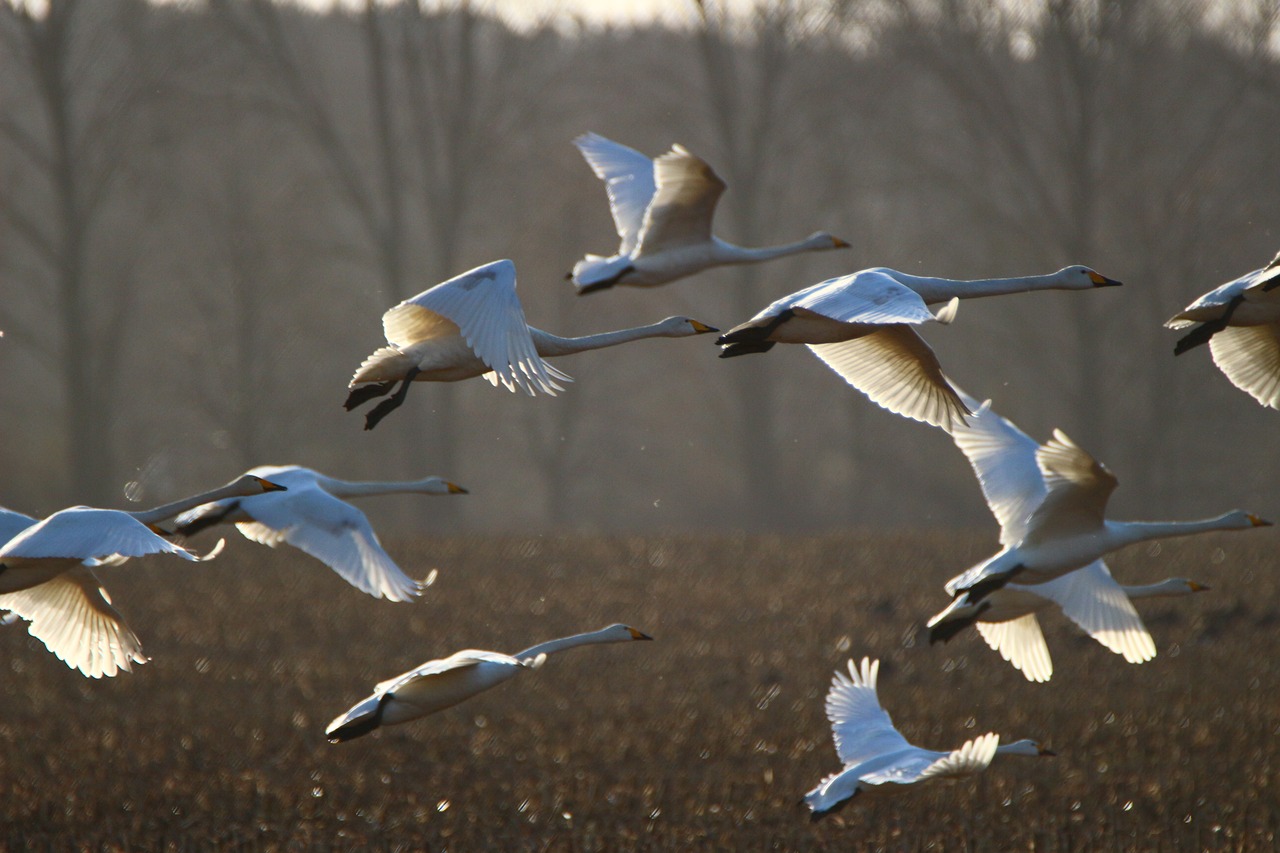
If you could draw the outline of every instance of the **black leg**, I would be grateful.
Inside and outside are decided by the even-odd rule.
[[[964,590],[959,590],[958,593],[967,593],[970,601],[974,603],[979,602],[995,591],[1003,587],[1017,575],[1025,570],[1024,566],[1019,566],[1010,571],[989,577]]]
[[[1174,352],[1175,356],[1208,342],[1213,335],[1227,328],[1230,319],[1234,311],[1244,299],[1243,294],[1232,299],[1227,305],[1222,316],[1218,319],[1204,322],[1176,342]]]
[[[373,408],[366,416],[365,431],[371,430],[392,411],[397,408],[404,402],[413,379],[420,371],[416,368],[410,368],[396,393]]]
[[[582,295],[610,288],[617,284],[623,277],[635,268],[629,265],[615,275],[607,279],[587,285],[579,287],[577,291],[578,295]],[[572,279],[572,272],[567,278]]]
[[[386,382],[363,384],[351,390],[344,404],[344,409],[350,411],[369,400],[382,396],[390,392],[395,385],[395,380]]]

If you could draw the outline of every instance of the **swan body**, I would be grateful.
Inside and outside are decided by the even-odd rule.
[[[1125,546],[1149,540],[1223,530],[1241,530],[1270,524],[1256,516],[1237,510],[1209,519],[1180,522],[1124,522],[1105,519],[1106,503],[1118,483],[1113,473],[1057,429],[1049,442],[1041,446],[1008,421],[990,410],[990,400],[980,406],[961,392],[961,398],[975,414],[951,430],[952,437],[974,469],[986,499],[1001,528],[1001,551],[949,581],[945,589],[954,597],[965,597],[965,605],[974,605],[1016,577],[1022,584],[1040,584],[1080,569]]]
[[[1094,639],[1132,664],[1140,664],[1156,657],[1155,643],[1132,604],[1133,599],[1180,596],[1208,590],[1208,586],[1183,578],[1171,578],[1153,585],[1118,585],[1103,560],[1097,560],[1085,567],[1038,585],[1007,584],[973,605],[963,595],[928,623],[931,642],[945,641],[971,623],[975,624],[984,641],[1032,682],[1047,682],[1053,674],[1052,662],[1036,614],[1055,606]]]
[[[873,268],[825,281],[779,299],[718,339],[722,358],[767,351],[777,343],[804,344],[847,382],[889,411],[947,429],[963,420],[968,411],[946,379],[936,355],[913,327],[932,321],[948,323],[954,318],[957,300],[1044,289],[1080,290],[1120,284],[1084,266],[1070,266],[1048,275],[966,281],[916,276],[885,268]],[[948,306],[934,315],[927,306],[944,303]]]
[[[569,277],[580,295],[619,285],[646,287],[661,285],[716,266],[759,262],[802,252],[846,248],[850,244],[821,231],[797,242],[762,248],[742,248],[712,235],[712,223],[717,203],[726,186],[710,165],[678,144],[656,159],[593,133],[586,133],[573,141],[594,172],[606,185],[612,216],[621,242],[617,253],[609,257],[589,254],[576,263]]]
[[[234,494],[257,494],[282,487],[257,477],[242,477],[220,488],[148,511],[132,512],[84,507],[68,507],[38,522],[13,512],[0,523],[11,526],[26,518],[30,523],[0,547],[0,609],[30,622],[28,632],[43,642],[57,657],[90,678],[109,677],[147,660],[137,636],[130,630],[93,572],[94,567],[118,564],[130,558],[163,553],[193,561],[211,559],[221,550],[222,542],[202,557],[157,535],[151,526],[173,507],[178,512],[207,500]]]
[[[1176,356],[1208,341],[1214,362],[1233,384],[1267,407],[1280,408],[1280,253],[1263,268],[1250,272],[1203,295],[1165,323],[1166,327],[1173,329],[1195,328],[1179,340],[1175,347]]]
[[[336,743],[354,739],[382,726],[402,723],[448,708],[511,679],[524,670],[540,667],[548,655],[583,645],[649,640],[649,636],[626,625],[614,624],[599,630],[545,642],[511,655],[488,651],[464,650],[442,659],[430,661],[410,671],[376,685],[373,693],[330,723],[325,734],[330,741]]]
[[[457,381],[480,376],[513,391],[518,388],[533,396],[540,392],[554,396],[570,378],[543,359],[655,337],[681,337],[717,331],[704,323],[684,317],[672,317],[650,325],[579,337],[562,337],[528,326],[516,290],[515,266],[510,260],[502,260],[483,265],[435,286],[387,311],[382,320],[388,345],[373,352],[353,375],[345,408],[350,410],[376,397],[390,394],[397,383],[401,383],[396,393],[369,412],[364,429],[370,429],[402,403],[412,381]]]
[[[845,768],[824,779],[802,798],[816,820],[846,805],[859,794],[899,794],[912,785],[936,779],[957,778],[981,772],[999,755],[1045,756],[1054,754],[1033,740],[1022,740],[1001,746],[997,734],[988,733],[968,741],[958,749],[948,752],[927,750],[910,744],[895,727],[878,699],[877,684],[879,661],[863,657],[860,667],[851,659],[848,664],[848,675],[837,670],[826,699],[826,714],[832,726],[836,751]]]
[[[467,493],[462,487],[438,477],[398,482],[355,482],[333,478],[301,466],[260,466],[247,472],[287,487],[287,491],[224,499],[200,505],[177,516],[175,532],[187,536],[221,523],[234,523],[246,538],[273,547],[287,542],[323,562],[358,589],[377,597],[384,597],[392,601],[410,601],[422,591],[423,584],[408,577],[385,551],[366,515],[342,498],[399,493],[443,495]]]

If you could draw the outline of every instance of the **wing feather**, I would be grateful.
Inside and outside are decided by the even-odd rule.
[[[1098,560],[1085,567],[1048,582],[1027,588],[1059,605],[1064,614],[1105,647],[1122,656],[1130,663],[1141,663],[1156,657],[1156,646],[1124,589],[1114,580],[1104,561]]]
[[[988,733],[968,741],[947,755],[936,760],[920,773],[919,782],[932,778],[952,778],[970,775],[986,769],[994,758],[999,742],[999,736],[994,733]]]
[[[0,596],[0,610],[7,610],[29,621],[29,633],[43,642],[50,651],[73,668],[92,678],[111,677],[122,671],[130,671],[133,663],[144,663],[149,659],[143,654],[140,641],[127,626],[93,573],[88,568],[78,567],[37,586]]]
[[[807,345],[817,356],[850,384],[876,403],[894,413],[948,429],[963,421],[968,411],[944,375],[936,355],[914,330],[904,325],[891,325],[865,336],[846,341]]]
[[[1271,323],[1257,326],[1229,326],[1213,335],[1209,342],[1213,360],[1232,383],[1255,398],[1261,405],[1280,409],[1280,324]]]
[[[646,211],[637,249],[639,253],[650,253],[682,246],[709,242],[712,238],[712,222],[718,201],[725,188],[725,183],[706,162],[679,145],[675,145],[653,162],[656,190]]]
[[[621,241],[619,254],[628,255],[638,246],[646,211],[655,195],[656,187],[653,160],[640,152],[594,133],[586,133],[574,139],[574,143],[594,172],[605,184],[616,231]]]
[[[1023,674],[1029,681],[1046,682],[1051,678],[1053,669],[1050,655],[1035,614],[1030,613],[1013,620],[1001,622],[977,622],[975,626],[988,645]]]
[[[847,765],[864,763],[869,759],[912,747],[895,727],[888,714],[879,702],[876,687],[879,665],[879,661],[864,657],[859,667],[852,659],[848,663],[848,675],[840,671],[835,672],[825,703],[826,714],[832,725],[836,751],[841,761]]]

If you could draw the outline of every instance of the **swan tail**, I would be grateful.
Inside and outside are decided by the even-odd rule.
[[[342,743],[368,734],[381,726],[383,713],[383,707],[388,694],[380,693],[363,700],[341,716],[332,721],[326,730],[326,738],[332,743]]]
[[[609,288],[615,285],[628,273],[634,270],[630,258],[623,256],[604,257],[596,255],[589,255],[576,263],[569,278],[574,284],[579,295]]]
[[[403,379],[407,372],[415,366],[414,360],[395,347],[388,346],[377,349],[367,357],[356,371],[349,383],[349,388],[366,383],[379,383]]]

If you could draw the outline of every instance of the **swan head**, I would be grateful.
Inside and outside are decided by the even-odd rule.
[[[605,642],[624,642],[641,640],[648,641],[654,639],[649,635],[622,623],[616,623],[603,628],[598,633]]]
[[[1011,743],[1002,745],[997,748],[997,753],[1008,755],[1017,755],[1033,757],[1052,757],[1058,754],[1037,741],[1029,739],[1022,739]]]
[[[442,495],[469,494],[467,489],[455,483],[433,475],[419,482],[418,486],[424,494]]]
[[[1076,290],[1086,290],[1100,287],[1121,286],[1122,282],[1107,277],[1086,266],[1080,265],[1073,265],[1064,268],[1053,274],[1054,278],[1058,280],[1058,285],[1061,289]]]
[[[1234,510],[1225,514],[1218,519],[1221,529],[1228,530],[1243,530],[1258,527],[1272,526],[1272,523],[1253,514],[1240,510]]]
[[[681,316],[664,318],[658,325],[658,334],[662,336],[675,337],[680,337],[719,332],[717,328],[693,319]]]
[[[818,250],[850,248],[850,243],[827,232],[823,231],[818,231],[806,238],[805,243],[813,248]]]
[[[249,496],[278,491],[288,491],[287,487],[258,476],[250,474],[244,474],[228,484],[228,489],[238,496]]]

